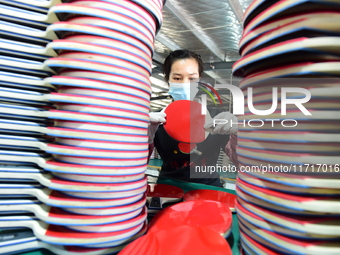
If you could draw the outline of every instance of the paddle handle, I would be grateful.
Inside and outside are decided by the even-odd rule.
[[[35,214],[39,219],[44,220],[48,219],[48,215],[51,208],[52,207],[45,205],[47,204],[26,204],[24,203],[20,204],[18,203],[16,204],[0,205],[0,210],[1,212],[14,211],[18,211],[22,212],[23,211],[27,212],[31,212]]]
[[[32,232],[33,231],[27,230],[26,229],[24,230],[9,232],[4,233],[0,234],[0,254],[12,254],[20,252],[33,250],[39,248],[39,244],[37,239]]]
[[[1,96],[7,98],[18,98],[21,100],[28,100],[37,102],[34,104],[41,104],[45,102],[49,102],[49,100],[46,96],[42,95],[27,94],[19,93],[12,91],[1,90]]]
[[[29,156],[11,155],[6,155],[0,154],[0,161],[20,162],[35,163],[39,165],[40,167],[44,168],[47,160],[44,159],[40,157]]]
[[[6,145],[23,146],[32,147],[37,148],[42,150],[46,150],[47,148],[47,144],[44,143],[39,141],[34,141],[34,139],[30,140],[13,139],[3,138],[0,137],[0,145]]]
[[[31,179],[37,181],[41,184],[45,186],[49,186],[51,183],[50,178],[51,180],[52,176],[51,174],[33,173],[19,173],[11,172],[10,175],[8,173],[4,172],[0,172],[0,179],[11,177],[9,178],[14,179]]]

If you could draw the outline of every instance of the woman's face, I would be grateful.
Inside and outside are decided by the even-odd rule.
[[[172,64],[170,73],[169,78],[169,82],[178,83],[189,83],[192,81],[198,81],[199,77],[199,68],[198,64],[196,60],[191,58],[186,58],[188,59],[181,59],[177,60]]]

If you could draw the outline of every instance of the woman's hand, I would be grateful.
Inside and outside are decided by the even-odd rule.
[[[238,118],[229,112],[222,112],[217,115],[211,120],[207,123],[206,123],[204,127],[206,131],[208,131],[212,134],[218,134],[222,135],[231,134],[236,134],[238,130]]]
[[[150,122],[149,124],[148,131],[149,141],[148,139],[149,144],[152,144],[154,139],[155,134],[158,128],[159,124],[165,123],[166,121],[165,116],[166,118],[166,113],[162,112],[150,112],[149,114],[150,118]]]
[[[149,113],[150,119],[150,123],[154,124],[159,123],[157,124],[165,123],[166,121],[165,116],[166,118],[166,114],[163,112],[151,112]]]

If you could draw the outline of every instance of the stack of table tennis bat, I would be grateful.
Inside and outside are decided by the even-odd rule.
[[[239,125],[237,153],[241,167],[249,167],[247,172],[240,171],[237,186],[238,202],[236,208],[239,219],[243,249],[246,254],[338,254],[340,250],[339,238],[340,206],[339,155],[340,136],[339,127],[340,122],[339,107],[340,89],[339,85],[340,69],[340,31],[339,22],[340,1],[299,0],[269,1],[255,0],[246,11],[244,18],[244,30],[239,47],[241,59],[234,64],[233,69],[234,74],[243,78],[239,85],[246,96],[250,96],[248,88],[253,88],[253,104],[255,109],[266,110],[272,108],[272,90],[278,88],[278,109],[269,115],[255,115],[245,106],[245,115],[238,117],[241,123],[251,121],[251,125]],[[287,93],[287,99],[300,99],[306,96],[296,88],[303,88],[311,93],[311,99],[302,105],[312,114],[307,116],[293,104],[288,106],[286,115],[281,115],[280,96],[284,87],[295,88],[297,92]],[[285,126],[280,123],[286,119],[291,119]],[[292,119],[299,123],[293,128]],[[274,125],[270,119],[275,119]],[[265,122],[262,127],[261,120]]]
[[[66,252],[93,254],[104,254],[117,251],[126,243],[144,233],[147,213],[145,207],[147,185],[145,175],[148,154],[147,133],[151,87],[150,79],[154,36],[161,26],[163,1],[82,0],[63,2],[59,0],[25,2],[17,0],[4,0],[0,6],[3,15],[0,44],[1,57],[0,76],[0,162],[0,195],[7,198],[0,200],[1,228],[31,228],[41,243],[40,247],[47,247],[56,253],[71,254]],[[76,248],[65,247],[71,245]]]

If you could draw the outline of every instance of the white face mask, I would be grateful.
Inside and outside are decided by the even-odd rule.
[[[198,91],[198,85],[196,82],[188,83],[175,83],[169,82],[170,86],[169,92],[168,93],[172,96],[175,101],[180,100],[193,100],[196,95]]]

